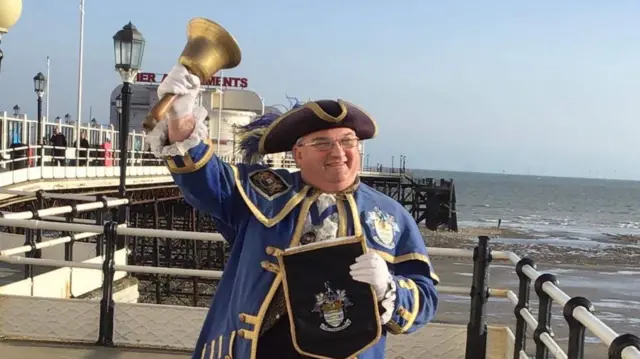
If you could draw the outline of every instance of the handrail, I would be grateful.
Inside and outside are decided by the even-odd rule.
[[[478,253],[485,251],[489,262],[496,259],[509,261],[516,266],[516,271],[520,278],[520,285],[519,292],[523,294],[520,298],[513,292],[507,294],[508,299],[515,305],[515,311],[518,321],[516,331],[516,347],[514,351],[514,359],[526,357],[525,342],[526,323],[536,328],[534,332],[534,340],[536,344],[536,358],[547,358],[550,353],[558,358],[582,359],[584,355],[585,328],[590,330],[594,334],[609,348],[609,358],[622,359],[640,359],[640,338],[634,335],[628,334],[619,335],[593,314],[593,307],[589,301],[581,297],[571,298],[557,286],[557,282],[554,276],[548,273],[542,274],[536,270],[532,260],[528,258],[521,258],[511,251],[491,251],[488,246],[489,236],[480,236],[478,245],[471,255],[474,259],[474,271],[473,286],[478,292],[472,294],[472,300],[475,296],[485,299],[489,299],[489,288],[482,285],[481,276],[488,277],[488,263],[482,270],[475,271],[482,267],[482,256]],[[570,334],[568,353],[565,353],[551,336],[550,325],[552,299],[562,306],[565,319],[569,322]],[[539,303],[538,320],[536,321],[528,308],[528,293],[531,280],[535,281],[535,291],[540,298]],[[430,255],[434,252],[451,256],[465,250],[441,249],[431,248]],[[475,342],[476,349],[481,347],[481,343]]]
[[[125,265],[113,264],[112,268],[116,271],[123,271],[135,273],[158,274],[170,275],[191,276],[216,279],[222,278],[222,271],[208,270],[200,270],[176,268],[154,267],[131,265]],[[38,265],[52,267],[64,267],[99,270],[103,270],[103,264],[47,259],[25,258],[25,257],[9,255],[0,255],[0,262],[13,264]]]
[[[35,243],[34,245],[26,245],[18,247],[7,249],[0,251],[0,256],[4,257],[17,255],[18,254],[22,254],[34,250],[53,247],[57,245],[69,243],[70,242],[76,240],[94,237],[99,234],[94,233],[86,232],[73,235],[74,236],[69,236],[54,238],[50,240],[42,242]]]
[[[37,230],[39,229],[57,231],[81,232],[102,233],[104,231],[102,226],[85,224],[53,222],[38,220],[0,218],[0,226],[27,228]],[[186,231],[130,228],[121,227],[116,230],[118,235],[145,237],[151,238],[155,237],[207,241],[220,242],[225,240],[220,233],[203,233]]]
[[[63,199],[79,201],[95,201],[97,196],[91,196],[74,194],[64,193],[53,193],[41,191],[28,191],[16,190],[0,188],[0,194],[7,194],[19,196],[32,197],[36,197],[41,194],[42,198],[59,199]],[[104,198],[110,200],[115,198],[106,197]]]
[[[116,207],[120,205],[125,205],[129,203],[129,199],[123,198],[121,199],[115,199],[78,204],[68,205],[58,207],[54,207],[33,211],[29,211],[9,213],[4,213],[2,217],[5,219],[21,219],[25,220],[37,217],[42,218],[40,217],[52,216],[74,212],[83,212],[103,208],[107,208]]]

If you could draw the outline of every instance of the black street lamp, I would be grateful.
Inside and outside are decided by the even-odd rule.
[[[120,177],[119,194],[123,199],[126,195],[126,174],[128,151],[128,145],[129,125],[131,106],[130,101],[132,92],[131,85],[141,67],[144,49],[145,45],[145,41],[142,35],[131,22],[130,22],[113,36],[114,44],[115,68],[119,73],[123,82],[121,90],[121,103],[122,112],[119,125],[120,169]]]
[[[71,124],[71,117],[69,113],[68,113],[64,115],[65,123],[67,124]]]
[[[121,89],[122,113],[119,125],[120,173],[119,195],[122,199],[126,197],[126,175],[128,152],[129,121],[131,108],[130,99],[132,92],[131,85],[140,69],[145,45],[145,41],[141,33],[130,22],[113,36],[115,59],[115,69],[120,74],[123,84]],[[105,276],[103,280],[103,294],[101,302],[99,335],[98,344],[113,346],[113,333],[114,303],[112,298],[113,288],[113,279],[114,271],[109,269],[108,262],[113,263],[113,257],[114,249],[127,248],[127,240],[125,236],[118,235],[114,246],[108,239],[104,264]],[[126,223],[128,215],[128,206],[120,206],[117,211],[119,225]]]
[[[14,118],[18,118],[18,117],[20,113],[20,106],[16,104],[13,108],[14,113],[13,111]]]
[[[92,118],[91,123],[91,127],[93,128],[98,127],[98,124],[96,119],[94,118]]]
[[[37,143],[39,148],[37,152],[38,164],[41,164],[41,160],[44,153],[42,145],[44,145],[42,138],[42,98],[44,94],[46,87],[46,77],[40,72],[33,78],[34,84],[34,90],[37,95]]]

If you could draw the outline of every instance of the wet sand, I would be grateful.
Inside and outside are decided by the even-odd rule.
[[[492,237],[490,244],[494,250],[512,251],[521,257],[528,256],[538,263],[565,264],[577,265],[598,266],[604,265],[640,267],[638,260],[640,256],[640,238],[635,236],[621,236],[602,234],[598,236],[594,236],[595,240],[560,239],[571,234],[565,232],[560,232],[553,238],[542,238],[534,234],[507,228],[463,228],[458,232],[430,231],[423,228],[422,232],[428,247],[439,247],[472,249],[477,243],[477,236],[486,235]]]

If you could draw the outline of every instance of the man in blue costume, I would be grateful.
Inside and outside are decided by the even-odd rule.
[[[379,341],[357,355],[363,359],[384,359],[386,334],[412,333],[427,324],[434,316],[438,302],[435,285],[439,281],[431,266],[424,241],[415,221],[399,203],[359,181],[358,173],[361,165],[359,141],[373,138],[378,130],[374,120],[357,106],[344,101],[325,100],[306,103],[280,116],[266,115],[246,126],[240,135],[247,160],[255,159],[254,154],[270,154],[291,151],[300,171],[274,170],[260,164],[229,164],[218,158],[204,122],[207,112],[203,107],[194,108],[200,84],[182,65],[176,65],[158,88],[158,97],[171,93],[178,95],[168,115],[147,136],[149,144],[158,157],[164,158],[173,177],[188,203],[213,217],[219,230],[231,247],[230,257],[198,339],[193,358],[280,359],[309,357],[297,352],[293,346],[281,287],[282,276],[276,257],[287,248],[344,236],[365,236],[368,252],[357,258],[349,270],[353,280],[370,284],[379,303],[383,335]]]

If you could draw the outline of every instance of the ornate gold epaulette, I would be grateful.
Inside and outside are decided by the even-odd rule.
[[[251,187],[258,193],[267,199],[273,200],[286,193],[292,188],[292,185],[286,181],[283,177],[271,169],[265,168],[266,169],[261,169],[251,172],[248,176]]]

